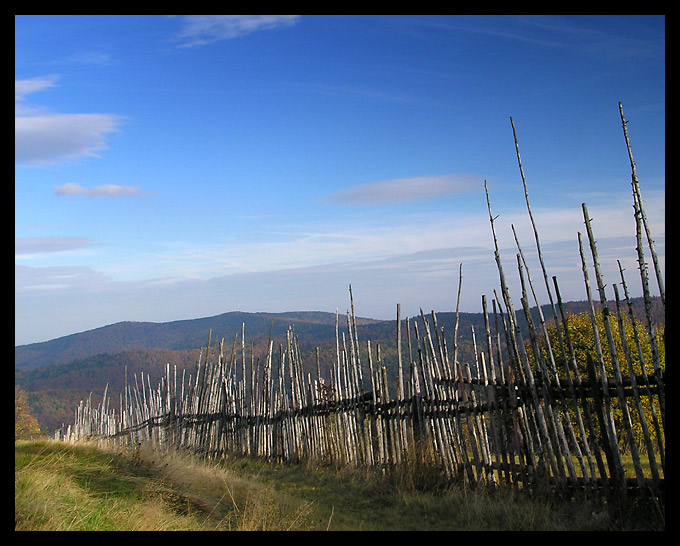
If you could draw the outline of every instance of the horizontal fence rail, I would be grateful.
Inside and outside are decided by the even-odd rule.
[[[397,362],[384,361],[379,347],[359,344],[351,285],[346,327],[341,333],[336,312],[336,357],[322,366],[317,349],[316,370],[302,359],[297,337],[292,326],[276,350],[273,339],[261,359],[247,356],[244,324],[227,354],[223,339],[216,348],[209,342],[192,375],[168,366],[161,381],[153,386],[148,376],[127,378],[116,408],[105,391],[101,405],[84,400],[76,410],[74,423],[56,435],[70,441],[98,436],[132,444],[144,442],[190,449],[210,457],[237,454],[289,461],[325,461],[333,464],[383,466],[428,462],[441,468],[447,479],[531,489],[547,487],[623,497],[633,494],[664,495],[665,455],[665,359],[651,309],[650,280],[644,250],[646,236],[665,312],[665,292],[653,241],[650,237],[622,109],[619,105],[631,161],[636,247],[646,318],[644,326],[635,320],[623,270],[619,262],[620,282],[611,284],[615,298],[608,301],[587,206],[582,207],[591,265],[581,233],[577,233],[591,325],[592,346],[586,356],[577,358],[556,277],[549,283],[529,202],[515,134],[515,145],[542,274],[553,312],[550,322],[543,316],[517,235],[517,264],[526,329],[520,327],[503,269],[488,192],[487,203],[501,288],[488,312],[486,295],[481,297],[485,328],[478,348],[476,334],[472,329],[473,359],[463,362],[458,351],[458,320],[449,342],[434,313],[403,321],[397,304]],[[591,294],[590,275],[594,272],[599,305]],[[532,293],[539,316],[534,320],[527,295]],[[648,344],[651,356],[643,356],[642,335]],[[633,330],[631,339],[624,335],[626,320]],[[458,304],[463,280],[461,263]],[[557,338],[547,335],[551,327]]]

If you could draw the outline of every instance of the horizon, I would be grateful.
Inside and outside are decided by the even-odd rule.
[[[126,320],[113,323],[78,332],[74,332],[66,335],[51,339],[25,344],[15,345],[15,348],[22,347],[38,343],[47,343],[61,339],[65,337],[74,336],[87,333],[95,330],[126,323],[160,325],[197,320],[205,320],[217,318],[221,316],[230,314],[251,315],[278,315],[283,316],[297,314],[316,314],[321,313],[329,315],[337,315],[340,317],[346,317],[346,313],[340,313],[339,310],[331,312],[327,311],[309,310],[304,310],[275,312],[257,311],[253,312],[234,310],[203,317],[197,317],[189,319],[176,319],[168,321],[134,321]],[[396,322],[396,305],[395,308],[395,318],[378,319],[368,316],[356,316],[357,319],[381,322]],[[448,314],[455,315],[456,311],[445,311],[427,310],[422,309],[427,317],[433,311],[439,316]],[[587,304],[588,300],[569,300],[562,303],[567,307],[572,304]],[[460,315],[483,315],[483,310],[477,311],[459,311]],[[550,303],[540,303],[541,307],[546,309],[552,314]],[[634,305],[636,301],[641,301],[642,296],[630,299]],[[409,319],[420,318],[420,313],[408,316]],[[523,317],[524,310],[518,308],[517,313]],[[531,305],[529,309],[533,311],[538,307],[535,305]],[[659,299],[659,296],[652,296],[652,300]],[[401,320],[404,321],[408,318],[402,315]],[[614,303],[609,300],[608,303]],[[568,308],[566,313],[569,314]]]
[[[563,301],[586,300],[576,234],[584,231],[581,203],[587,203],[607,288],[620,281],[617,260],[623,264],[631,297],[641,296],[630,190],[631,168],[617,105],[622,103],[651,231],[665,276],[665,16],[310,16],[15,16],[15,346],[47,341],[121,322],[172,322],[226,313],[344,312],[349,306],[348,285],[352,286],[356,316],[395,321],[397,303],[405,316],[417,316],[419,308],[455,313],[462,264],[461,312],[481,313],[481,297],[500,288],[484,187],[487,182],[502,261],[514,297],[519,287],[512,226],[516,228],[542,306],[549,303],[538,264],[510,122],[515,122],[521,160],[548,274],[557,276]]]

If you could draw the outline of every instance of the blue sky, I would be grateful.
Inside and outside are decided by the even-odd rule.
[[[631,294],[641,295],[636,271],[629,161],[617,105],[622,101],[647,211],[662,264],[665,259],[665,17],[661,16],[302,16],[16,16],[15,21],[15,344],[35,343],[125,320],[161,322],[214,315],[229,311],[347,310],[351,283],[358,315],[393,320],[399,302],[404,315],[455,310],[460,263],[463,271],[461,310],[477,312],[499,286],[484,187],[487,182],[506,274],[517,291],[514,226],[532,268],[537,262],[509,118],[514,121],[531,202],[549,275],[557,276],[564,299],[586,299],[576,233],[584,232],[581,203],[588,205],[607,283],[618,282],[616,259],[625,265]],[[548,303],[539,269],[530,269],[541,303]]]

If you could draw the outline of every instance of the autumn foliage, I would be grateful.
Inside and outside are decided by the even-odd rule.
[[[623,333],[615,316],[609,319],[616,360],[623,378],[630,377],[631,373],[637,377],[642,377],[643,371],[649,376],[655,375],[655,367],[649,333],[644,324],[636,319],[634,325],[626,315],[622,319]],[[588,355],[595,361],[601,356],[608,379],[614,378],[616,374],[603,318],[601,311],[596,314],[596,322],[600,343],[600,350],[598,351],[591,313],[586,312],[568,316],[568,336],[580,377],[588,379],[588,372],[586,366]],[[564,360],[561,354],[558,333],[554,325],[549,323],[547,330],[554,359],[557,370],[562,376],[565,369]],[[656,329],[658,364],[661,371],[665,373],[665,338],[663,326]],[[631,419],[636,442],[640,449],[644,449],[641,419],[636,411],[631,411]],[[654,419],[649,397],[642,397],[644,418],[650,426],[651,436],[657,441],[655,431],[651,424]],[[614,394],[612,404],[617,430],[623,430],[620,403]],[[543,337],[540,344],[545,362],[549,361],[548,347]],[[622,450],[627,450],[627,440],[623,435],[619,439]],[[535,362],[534,355],[530,353],[531,361]],[[644,390],[644,385],[639,386]]]
[[[41,435],[40,427],[28,403],[27,397],[27,393],[15,385],[15,439],[28,439]]]

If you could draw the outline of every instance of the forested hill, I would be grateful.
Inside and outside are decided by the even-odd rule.
[[[191,350],[206,346],[211,331],[214,343],[223,338],[229,344],[245,323],[245,337],[248,344],[259,346],[272,336],[276,340],[285,339],[285,331],[292,325],[303,347],[322,345],[335,340],[335,313],[315,312],[258,313],[230,312],[211,317],[162,323],[140,322],[122,322],[44,342],[15,347],[15,370],[39,368],[53,364],[66,363],[101,354],[111,354],[140,349]],[[383,341],[394,340],[396,333],[396,322],[363,318],[357,318],[360,340]],[[483,326],[483,313],[461,313],[459,331],[463,338],[467,336],[472,324],[478,332]],[[438,323],[448,332],[453,332],[456,315],[450,312],[437,313]],[[565,303],[568,312],[577,313],[589,310],[587,301]],[[665,316],[659,299],[655,297],[654,302],[656,324],[665,324]],[[642,299],[638,298],[633,301],[638,317],[644,319],[644,309]],[[339,326],[346,329],[346,314],[339,314]],[[549,306],[543,306],[544,315],[548,318],[552,315]]]
[[[286,329],[292,324],[297,334],[322,339],[335,336],[335,314],[318,312],[259,313],[230,312],[211,317],[162,323],[140,322],[122,322],[44,342],[25,345],[15,346],[15,369],[33,369],[57,363],[64,363],[100,354],[113,354],[136,349],[155,349],[188,350],[205,346],[211,331],[214,339],[229,338],[240,332],[244,323],[247,343],[254,343],[269,336],[284,337]],[[360,318],[359,324],[383,322]],[[346,325],[346,316],[340,315],[340,325]]]

